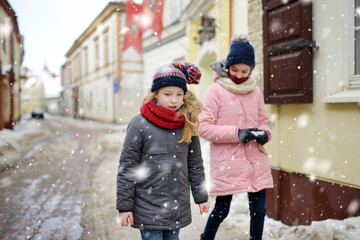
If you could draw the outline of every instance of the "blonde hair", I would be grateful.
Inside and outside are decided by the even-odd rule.
[[[200,100],[197,99],[196,95],[189,90],[188,90],[186,94],[184,96],[184,103],[182,107],[182,111],[184,115],[185,119],[185,123],[184,127],[182,131],[182,138],[179,143],[183,142],[190,143],[192,137],[198,135],[198,129],[199,121],[198,116],[202,109],[202,105],[200,101]],[[157,102],[156,95],[158,92],[158,90],[151,92],[149,88],[146,96],[144,100],[144,104],[145,103],[151,100],[152,101]]]

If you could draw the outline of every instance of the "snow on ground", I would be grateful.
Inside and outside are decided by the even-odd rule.
[[[278,221],[268,218],[265,221],[264,235],[263,240],[278,239],[283,240],[287,239],[308,240],[306,239],[319,240],[337,239],[360,240],[360,217],[354,217],[343,220],[336,220],[330,219],[323,221],[315,221],[309,226],[287,226]],[[27,151],[34,147],[34,138],[44,139],[52,133],[43,129],[41,120],[33,120],[28,116],[23,116],[20,122],[16,124],[14,130],[9,130],[5,129],[0,132],[0,166],[11,164],[12,159],[15,159],[18,155]],[[62,117],[46,115],[46,119],[55,118],[69,127],[74,126],[85,129],[109,129],[108,134],[103,136],[94,142],[94,150],[90,155],[96,156],[99,152],[107,150],[116,151],[120,151],[123,139],[119,139],[118,131],[127,129],[125,125],[116,125],[99,123],[92,121],[74,119],[70,117]],[[235,195],[233,199],[230,213],[228,217],[221,226],[224,230],[232,230],[236,229],[237,232],[248,236],[249,222],[249,218],[247,193]],[[206,174],[209,177],[209,152],[210,148],[208,142],[202,140],[202,149],[205,166]],[[213,207],[214,199],[211,199]],[[113,175],[108,177],[114,178]]]
[[[4,129],[0,131],[0,169],[6,166],[11,166],[19,157],[19,155],[33,148],[33,143],[40,139],[45,138],[51,133],[45,130],[42,130],[42,122],[35,120],[30,120],[30,115],[26,115],[15,125],[13,130]]]

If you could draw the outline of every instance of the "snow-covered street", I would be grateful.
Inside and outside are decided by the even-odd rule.
[[[1,195],[0,199],[1,203],[0,213],[2,221],[0,239],[47,239],[51,237],[55,239],[79,239],[84,230],[81,224],[83,211],[91,189],[93,171],[95,164],[90,164],[91,158],[88,150],[93,138],[108,133],[106,128],[83,128],[74,126],[69,122],[65,122],[55,118],[48,118],[44,121],[40,120],[24,119],[17,127],[15,131],[3,130],[1,136],[1,172],[0,187]]]
[[[125,134],[126,126],[105,124],[90,121],[78,120],[72,118],[46,115],[44,120],[34,120],[24,115],[13,131],[9,130],[0,130],[0,216],[1,220],[0,229],[0,239],[140,239],[139,230],[128,227],[124,228],[120,225],[117,212],[115,208],[117,167]],[[314,222],[309,226],[297,226],[289,227],[266,217],[263,239],[313,239],[317,240],[340,239],[360,239],[360,217],[340,221],[334,220]],[[216,239],[227,240],[243,240],[248,239],[249,218],[246,194],[241,194],[234,197],[229,216],[221,226]],[[209,214],[200,215],[197,205],[192,204],[193,223],[180,231],[180,239],[199,239]],[[208,170],[209,145],[203,141],[202,148],[206,169]],[[211,198],[211,208],[215,200]]]

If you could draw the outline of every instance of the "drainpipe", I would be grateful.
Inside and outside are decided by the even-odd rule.
[[[230,0],[229,3],[229,36],[230,34],[229,41],[229,46],[231,45],[232,31],[232,0]]]

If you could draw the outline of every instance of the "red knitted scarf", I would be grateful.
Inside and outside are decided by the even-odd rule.
[[[184,126],[185,122],[185,118],[182,112],[176,112],[169,110],[157,105],[154,101],[149,101],[141,106],[140,111],[143,116],[150,122],[160,127],[168,129],[176,129],[181,128]]]

